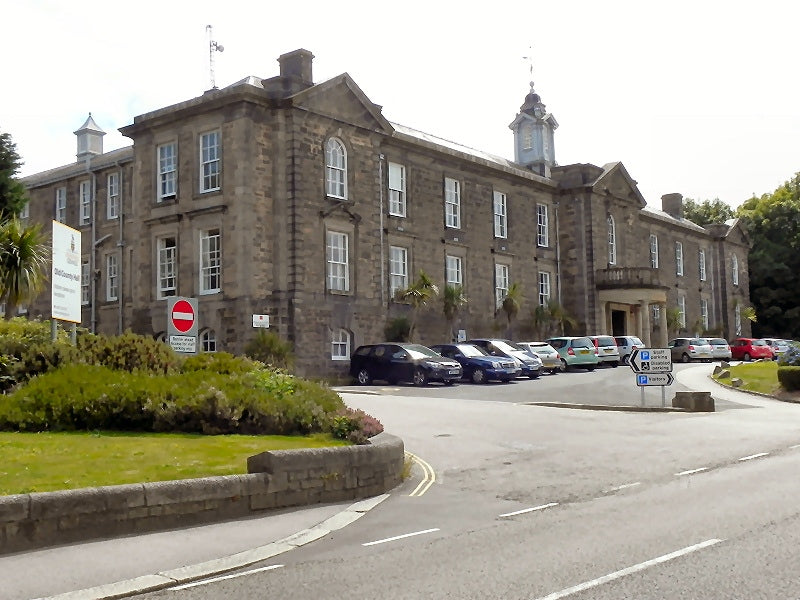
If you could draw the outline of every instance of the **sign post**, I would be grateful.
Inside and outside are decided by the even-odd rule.
[[[641,391],[641,406],[645,406],[644,388],[648,386],[661,386],[662,408],[666,405],[665,386],[670,385],[675,381],[671,374],[673,369],[670,348],[638,348],[633,350],[629,362],[630,367],[636,375],[636,382]]]
[[[198,315],[198,304],[196,298],[170,297],[167,304],[167,333],[170,346],[177,352],[193,354],[197,353]]]

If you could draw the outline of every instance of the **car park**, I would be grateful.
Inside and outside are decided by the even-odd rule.
[[[733,359],[738,360],[749,361],[753,359],[767,359],[772,360],[774,356],[772,348],[762,339],[746,338],[737,338],[729,342]]]
[[[431,346],[431,349],[445,357],[455,360],[461,364],[463,372],[463,378],[476,383],[486,383],[492,380],[498,380],[506,382],[513,380],[521,374],[521,369],[515,359],[506,357],[492,356],[488,354],[482,349],[471,344],[463,343],[455,344],[439,344]]]
[[[562,366],[562,371],[566,371],[569,367],[578,367],[593,371],[599,363],[599,359],[595,351],[595,347],[591,339],[585,336],[578,337],[574,336],[552,337],[546,341],[559,353]]]
[[[540,359],[512,341],[507,339],[493,338],[479,338],[467,340],[466,343],[475,345],[487,352],[489,355],[513,358],[517,360],[521,369],[521,375],[534,379],[539,377],[541,372],[542,364]]]
[[[359,346],[351,356],[349,373],[360,385],[369,385],[375,380],[383,380],[393,385],[401,381],[411,382],[415,385],[422,386],[434,380],[450,385],[462,378],[463,369],[457,361],[445,357],[425,346],[418,344],[389,342]]]
[[[645,348],[645,345],[640,338],[633,336],[616,336],[615,339],[620,357],[620,360],[623,364],[627,364],[634,349],[638,349]]]
[[[699,361],[710,362],[713,356],[712,347],[708,340],[704,338],[695,338],[681,337],[669,341],[668,346],[671,351],[671,357],[673,362],[680,362],[687,363],[693,361]]]
[[[615,340],[612,336],[604,335],[589,336],[595,348],[600,364],[605,365],[609,365],[616,368],[620,362],[620,354]]]
[[[771,338],[761,338],[769,345],[773,352],[773,358],[776,360],[784,353],[789,349],[790,340]]]
[[[712,359],[719,360],[731,360],[732,355],[730,346],[726,340],[722,338],[710,338],[709,341],[712,347]]]
[[[553,347],[546,342],[536,341],[531,342],[517,342],[518,345],[524,347],[530,352],[536,355],[542,362],[542,368],[552,374],[558,373],[561,369],[561,363],[559,354]]]

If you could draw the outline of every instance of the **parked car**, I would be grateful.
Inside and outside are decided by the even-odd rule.
[[[731,349],[727,341],[722,338],[712,338],[708,340],[712,347],[712,359],[726,360],[730,360],[732,356]]]
[[[790,340],[770,338],[761,338],[769,345],[773,352],[773,359],[777,360],[779,357],[789,349]]]
[[[678,361],[686,363],[693,361],[699,361],[710,362],[713,356],[712,347],[708,340],[703,338],[687,338],[683,337],[674,339],[669,341],[668,345],[671,350],[671,356],[673,363]]]
[[[486,383],[491,380],[498,380],[506,382],[513,380],[521,374],[521,369],[515,359],[489,355],[482,348],[466,343],[440,344],[431,346],[431,349],[445,357],[455,360],[462,365],[463,373],[463,378],[470,380],[474,383]]]
[[[593,371],[599,363],[599,359],[595,351],[595,347],[592,341],[589,337],[581,337],[564,336],[551,338],[546,341],[559,353],[563,372],[570,367],[580,367],[588,370]]]
[[[730,346],[732,355],[732,359],[738,360],[749,361],[752,359],[767,359],[772,360],[774,357],[773,349],[762,339],[744,338],[736,338],[730,342]]]
[[[627,364],[634,349],[641,348],[645,348],[645,345],[640,338],[633,336],[617,336],[614,338],[617,345],[620,356],[620,360],[623,364]]]
[[[360,385],[369,385],[374,380],[383,380],[392,385],[400,381],[407,381],[419,386],[424,385],[431,381],[439,381],[448,386],[462,378],[463,371],[461,365],[456,361],[445,357],[425,346],[417,344],[392,342],[359,346],[351,356],[350,367],[350,374]]]
[[[615,340],[612,336],[604,335],[589,336],[595,348],[596,353],[601,364],[607,364],[613,367],[617,367],[620,362],[620,354]]]
[[[519,363],[521,370],[521,375],[534,379],[539,377],[542,367],[542,363],[540,359],[512,341],[507,339],[485,338],[475,339],[467,340],[466,343],[475,345],[484,350],[490,355],[516,359]]]
[[[561,369],[561,363],[559,354],[553,347],[546,342],[534,341],[532,342],[517,342],[517,344],[525,348],[530,352],[538,356],[542,363],[542,368],[552,374],[558,373]]]

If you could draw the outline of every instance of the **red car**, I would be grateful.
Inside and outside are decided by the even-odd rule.
[[[762,339],[742,338],[738,338],[730,342],[731,355],[732,359],[748,361],[752,359],[759,359],[763,358],[772,360],[774,356],[772,348]]]

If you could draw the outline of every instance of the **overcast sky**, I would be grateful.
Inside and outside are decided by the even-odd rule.
[[[789,0],[752,2],[703,0],[663,2],[608,0],[454,2],[436,1],[379,2],[150,0],[135,2],[0,0],[4,49],[0,103],[0,131],[10,133],[25,164],[21,176],[75,162],[75,135],[90,111],[105,132],[105,151],[131,144],[116,129],[131,123],[136,115],[197,96],[210,88],[208,24],[225,52],[215,53],[216,83],[221,88],[249,75],[269,78],[278,74],[277,56],[302,47],[314,53],[314,82],[322,82],[346,71],[389,120],[513,160],[513,137],[509,128],[529,89],[531,52],[535,89],[559,122],[555,143],[558,164],[623,162],[650,206],[659,208],[662,194],[676,192],[698,200],[719,198],[735,207],[751,196],[772,192],[800,170],[800,88],[797,29],[800,18],[800,3]]]

